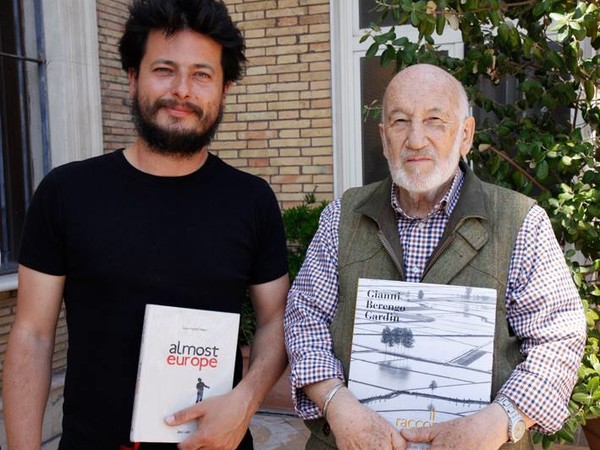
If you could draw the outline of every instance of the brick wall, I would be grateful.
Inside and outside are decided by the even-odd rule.
[[[5,292],[0,292],[0,387],[1,389],[3,378],[3,370],[9,331],[15,315],[16,309],[16,291],[9,291]],[[64,370],[66,367],[67,334],[64,310],[60,314],[56,332],[55,349],[52,360],[52,369],[56,372]]]
[[[104,148],[107,152],[124,147],[133,142],[135,134],[130,118],[130,113],[128,99],[129,95],[127,78],[125,73],[121,68],[120,59],[118,51],[118,43],[123,31],[124,24],[128,16],[128,0],[97,0],[97,11],[99,42],[100,74],[103,129]]]
[[[8,338],[10,327],[14,318],[16,303],[16,292],[12,291],[10,292],[4,292],[0,293],[0,369],[3,369],[0,373],[0,385],[3,377],[3,370]]]
[[[249,62],[245,78],[231,90],[227,102],[227,113],[213,148],[222,157],[236,166],[265,178],[271,184],[283,208],[299,203],[306,193],[316,191],[318,198],[331,199],[333,192],[333,168],[329,0],[273,0],[267,1],[225,0],[233,19],[241,28],[245,37]]]

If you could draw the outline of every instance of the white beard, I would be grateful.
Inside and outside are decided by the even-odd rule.
[[[416,151],[408,150],[404,150],[393,163],[388,157],[388,165],[393,180],[397,186],[411,193],[418,194],[422,194],[433,193],[450,180],[455,174],[461,156],[460,151],[461,137],[461,133],[457,133],[452,150],[445,158],[440,158],[433,150],[420,150]],[[421,170],[407,170],[402,163],[415,154],[428,156],[435,167],[425,173]]]

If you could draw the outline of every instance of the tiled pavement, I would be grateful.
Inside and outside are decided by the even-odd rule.
[[[251,424],[251,429],[254,440],[255,450],[273,450],[278,449],[303,450],[308,436],[308,431],[301,420],[294,415],[283,413],[269,413],[259,412],[253,418]]]
[[[287,412],[279,412],[275,413],[267,412],[259,412],[253,419],[251,425],[256,450],[303,450],[308,434],[308,433],[301,420],[296,417],[292,414]],[[588,446],[557,445],[553,445],[550,450],[589,450]],[[536,450],[543,450],[541,446],[536,446]]]

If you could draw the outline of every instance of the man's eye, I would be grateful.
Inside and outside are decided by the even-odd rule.
[[[166,67],[157,67],[159,68],[155,68],[154,71],[161,74],[166,74],[171,72],[171,69]]]
[[[427,119],[427,122],[434,125],[441,124],[443,123],[443,119],[439,117],[431,117]]]

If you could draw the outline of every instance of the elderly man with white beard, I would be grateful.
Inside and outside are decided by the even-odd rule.
[[[400,71],[388,85],[383,101],[380,133],[391,176],[380,182],[349,190],[325,209],[304,264],[289,293],[285,321],[286,344],[291,365],[291,381],[295,408],[311,431],[306,449],[408,449],[416,443],[427,443],[432,450],[450,449],[481,450],[534,448],[526,427],[549,433],[559,430],[568,415],[567,406],[585,342],[585,321],[581,303],[546,213],[527,196],[480,181],[461,159],[471,150],[475,126],[464,88],[454,77],[437,67],[420,63]],[[428,427],[399,430],[360,402],[346,389],[358,278],[371,278],[490,288],[495,289],[498,296],[495,333],[491,404],[468,416]]]

